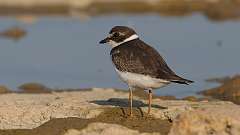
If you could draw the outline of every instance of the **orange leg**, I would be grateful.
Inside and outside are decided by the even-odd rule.
[[[152,97],[152,90],[150,90],[152,89],[148,90],[148,115],[150,115],[151,111]]]
[[[132,90],[133,89],[129,88],[129,105],[130,113],[129,114],[131,118],[132,114],[132,108],[133,100],[132,102],[133,98]]]

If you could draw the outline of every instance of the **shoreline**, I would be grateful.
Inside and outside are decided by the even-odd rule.
[[[78,2],[73,0],[68,2],[65,0],[55,1],[51,2],[47,1],[38,2],[35,0],[26,0],[21,2],[14,0],[9,0],[8,2],[0,1],[0,16],[32,16],[36,17],[47,16],[59,16],[86,18],[97,16],[102,16],[120,14],[124,14],[128,15],[135,14],[144,14],[153,13],[158,14],[161,16],[186,16],[191,15],[194,13],[198,13],[206,16],[209,20],[216,21],[235,20],[240,18],[240,13],[239,15],[240,7],[240,1],[236,0],[229,2],[225,2],[222,0],[210,1],[212,0],[196,1],[192,0],[188,1],[186,0],[178,1],[174,0],[172,1],[168,0],[160,1],[156,0],[151,2],[141,1],[126,1],[122,0],[116,1],[96,0],[90,1]]]

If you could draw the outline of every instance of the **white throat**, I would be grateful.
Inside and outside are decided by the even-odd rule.
[[[138,35],[135,34],[133,35],[121,42],[117,43],[111,40],[108,42],[111,46],[113,48],[126,42],[139,38]]]

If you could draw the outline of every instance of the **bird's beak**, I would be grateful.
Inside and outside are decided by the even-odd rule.
[[[99,42],[101,44],[103,44],[109,42],[110,38],[108,37],[104,39]]]

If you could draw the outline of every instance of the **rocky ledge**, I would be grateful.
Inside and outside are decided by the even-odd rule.
[[[147,108],[147,101],[139,97],[134,97],[134,117],[128,117],[127,102],[128,94],[127,92],[111,89],[102,89],[94,88],[94,89],[82,91],[54,92],[36,94],[32,93],[6,93],[0,95],[0,134],[13,135],[43,135],[93,135],[97,134],[108,135],[108,134],[123,135],[127,134],[134,135],[142,134],[143,135],[194,135],[198,134],[205,135],[240,135],[240,107],[230,102],[224,101],[208,101],[195,102],[179,100],[164,100],[157,98],[153,99],[153,107],[151,116],[146,116]]]
[[[232,77],[227,77],[211,79],[207,80],[210,82],[215,82],[220,83],[220,86],[199,92],[199,94],[203,94],[205,96],[211,97],[217,99],[226,101],[230,101],[236,104],[239,104],[240,106],[240,75],[236,75]]]

